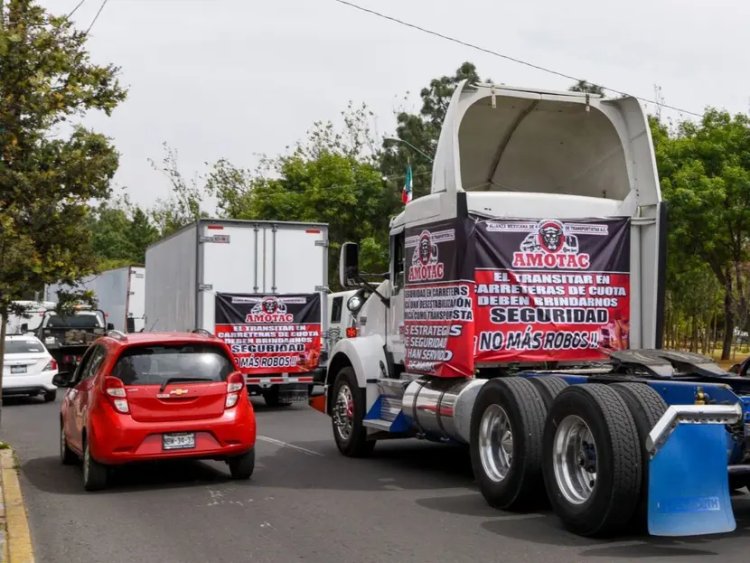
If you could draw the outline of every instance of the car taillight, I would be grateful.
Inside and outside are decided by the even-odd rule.
[[[225,408],[230,408],[235,406],[239,400],[240,394],[244,387],[244,379],[242,373],[232,373],[227,380],[227,395],[225,401]]]
[[[346,337],[349,338],[354,338],[358,336],[358,331],[357,327],[347,327],[346,330]]]
[[[115,409],[119,412],[125,414],[129,413],[129,406],[125,387],[123,383],[120,379],[109,376],[104,379],[104,389],[106,394],[112,403]]]
[[[58,369],[58,365],[56,361],[57,360],[52,359],[47,363],[43,369],[43,371],[53,371]]]

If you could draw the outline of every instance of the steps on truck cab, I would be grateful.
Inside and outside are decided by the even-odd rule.
[[[393,433],[404,432],[408,431],[411,427],[405,419],[401,408],[403,396],[406,388],[411,381],[407,379],[380,378],[377,382],[378,392],[378,397],[372,407],[366,415],[363,421],[365,427]]]

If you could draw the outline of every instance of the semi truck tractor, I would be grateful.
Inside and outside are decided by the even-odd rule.
[[[636,98],[606,99],[587,93],[557,92],[464,82],[458,85],[448,107],[435,154],[430,193],[411,201],[390,223],[390,272],[381,283],[371,284],[359,274],[357,244],[343,244],[340,260],[341,286],[361,292],[362,299],[348,299],[357,332],[333,345],[320,394],[310,404],[331,416],[333,436],[342,455],[368,456],[378,440],[416,438],[467,444],[478,487],[489,504],[503,510],[522,510],[547,500],[568,529],[584,536],[605,536],[640,527],[655,535],[686,535],[726,532],[735,528],[729,489],[750,482],[748,438],[750,415],[750,381],[728,374],[703,356],[662,349],[666,220],[647,117]]]
[[[327,315],[328,230],[326,224],[260,221],[218,220],[205,219],[191,224],[148,248],[146,254],[146,331],[177,331],[206,330],[224,340],[231,348],[239,368],[245,375],[249,392],[263,396],[267,404],[275,406],[307,401],[315,373],[324,370],[327,357],[328,320]]]
[[[75,286],[69,286],[62,284],[47,285],[46,291],[47,299],[51,301],[57,301],[57,292],[61,290],[66,291],[87,290],[93,292],[98,308],[103,311],[108,322],[112,324],[115,330],[125,333],[139,332],[144,330],[145,306],[145,268],[141,266],[128,266],[120,268],[107,270],[80,280]]]

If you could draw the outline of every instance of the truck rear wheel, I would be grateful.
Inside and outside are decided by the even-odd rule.
[[[550,408],[552,403],[558,394],[568,386],[568,383],[560,377],[554,376],[536,376],[528,379],[537,389],[544,403],[546,410]]]
[[[618,383],[610,385],[626,403],[634,420],[638,435],[643,463],[641,493],[639,503],[635,513],[633,523],[635,528],[639,530],[645,530],[647,526],[648,504],[648,454],[646,450],[646,440],[649,433],[667,409],[667,404],[655,390],[643,383]]]
[[[371,454],[376,441],[367,439],[367,431],[362,423],[365,413],[366,404],[363,390],[358,385],[353,369],[349,367],[344,367],[338,373],[334,384],[332,418],[333,433],[338,449],[347,457],[363,457]]]
[[[483,496],[491,506],[504,509],[519,509],[538,502],[544,494],[541,470],[543,429],[546,410],[542,399],[536,388],[526,379],[513,377],[494,379],[486,383],[479,392],[472,412],[470,440],[470,452],[473,470]]]
[[[544,452],[543,473],[547,493],[554,510],[569,530],[584,536],[606,536],[620,531],[630,522],[640,498],[642,478],[642,456],[635,422],[626,403],[614,389],[602,384],[582,384],[568,387],[554,400],[545,425],[543,444]]]

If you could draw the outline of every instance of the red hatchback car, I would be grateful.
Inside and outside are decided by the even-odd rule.
[[[52,380],[56,385],[68,388],[61,406],[60,427],[60,454],[63,465],[83,459],[83,482],[85,490],[97,490],[106,486],[109,466],[141,461],[190,458],[226,460],[233,478],[246,479],[253,473],[256,432],[255,417],[241,373],[237,371],[230,350],[224,342],[206,333],[143,333],[131,334],[112,333],[94,342],[86,352],[74,373],[60,373]]]

